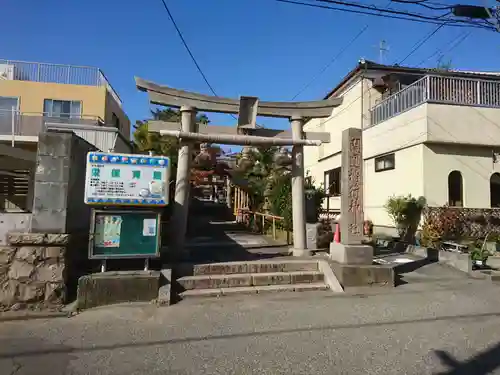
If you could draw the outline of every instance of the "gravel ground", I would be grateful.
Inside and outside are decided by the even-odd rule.
[[[9,322],[0,323],[0,375],[49,374],[53,375],[114,374],[118,375],[143,374],[380,374],[465,374],[469,375],[500,374],[500,288],[485,280],[471,280],[451,271],[436,274],[436,267],[432,264],[406,276],[409,283],[395,289],[359,289],[357,295],[334,296],[328,292],[289,293],[197,300],[159,309],[151,305],[119,305],[91,310],[71,318]]]

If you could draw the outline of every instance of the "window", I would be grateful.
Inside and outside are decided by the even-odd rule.
[[[375,172],[380,172],[395,169],[395,154],[394,153],[390,154],[389,154],[375,158]]]
[[[338,196],[341,192],[341,167],[340,167],[324,172],[324,182],[325,190],[328,195]]]
[[[500,208],[500,173],[493,173],[490,178],[490,204],[491,208]]]
[[[450,173],[448,177],[448,202],[449,206],[456,207],[463,207],[463,185],[462,176],[460,172],[455,170]]]
[[[112,123],[115,128],[120,129],[120,121],[118,117],[115,113],[112,113]]]
[[[17,111],[18,109],[18,98],[8,97],[0,97],[0,111],[4,112],[8,112]]]
[[[19,119],[18,112],[18,98],[6,97],[0,97],[0,128],[2,132],[12,132],[12,126],[17,124]]]
[[[64,118],[81,118],[81,101],[70,101],[60,100],[44,99],[44,115],[49,117]]]

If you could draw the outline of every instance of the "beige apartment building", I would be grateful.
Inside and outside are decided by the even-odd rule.
[[[340,210],[340,198],[341,134],[344,129],[352,127],[363,129],[364,186],[364,201],[365,219],[372,220],[376,227],[393,227],[392,223],[383,206],[391,195],[403,195],[424,196],[430,206],[447,205],[472,208],[491,208],[500,207],[500,73],[495,73],[413,68],[382,65],[362,60],[327,96],[343,96],[343,104],[334,109],[330,118],[310,120],[305,126],[305,130],[331,133],[331,143],[305,149],[305,169],[318,185],[322,182],[331,196],[328,200],[328,207]]]
[[[101,70],[97,68],[43,63],[14,61],[0,59],[0,211],[15,212],[30,212],[32,203],[33,176],[36,164],[36,156],[38,133],[45,131],[71,131],[104,152],[113,149],[117,152],[130,152],[132,148],[130,142],[130,122],[122,107],[122,102]]]
[[[70,127],[81,136],[97,146],[109,146],[105,140],[117,137],[126,142],[130,141],[130,122],[122,107],[121,100],[101,70],[97,68],[43,63],[25,62],[0,59],[0,141],[14,141],[23,143],[36,142],[38,133],[48,127]],[[97,130],[102,139],[98,139],[97,134],[92,130]]]

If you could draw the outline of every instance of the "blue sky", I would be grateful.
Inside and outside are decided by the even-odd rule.
[[[258,96],[263,100],[289,100],[314,76],[368,23],[368,30],[296,100],[319,99],[355,66],[359,58],[378,60],[378,43],[385,39],[389,47],[386,62],[391,63],[404,57],[420,39],[433,30],[436,26],[299,6],[267,0],[166,0],[189,45],[209,80],[219,95],[231,97],[242,95]],[[162,5],[160,0],[91,0],[81,1],[43,0],[4,0],[2,6],[2,21],[0,28],[4,37],[0,39],[0,58],[68,64],[97,66],[103,70],[123,100],[125,109],[132,122],[147,117],[150,106],[146,94],[135,90],[134,75],[174,87],[205,93],[209,91],[186,52]],[[500,34],[481,30],[472,30],[471,35],[445,58],[452,60],[453,69],[500,70]],[[417,64],[440,48],[444,48],[467,30],[459,28],[443,28],[406,61],[405,65]],[[210,115],[213,124],[232,124],[235,120],[225,115]],[[261,122],[270,128],[287,126],[278,120],[266,120]],[[405,8],[421,13],[423,8],[413,5]],[[388,0],[374,0],[369,2],[385,6]],[[429,61],[427,65],[436,67],[436,59]]]

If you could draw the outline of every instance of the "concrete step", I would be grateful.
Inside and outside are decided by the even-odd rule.
[[[201,275],[241,274],[252,274],[259,273],[282,272],[309,271],[318,271],[318,261],[291,260],[279,261],[262,261],[251,261],[229,262],[219,263],[197,264],[183,264],[178,267],[178,272],[180,276]]]
[[[277,285],[298,284],[322,282],[324,278],[322,273],[318,271],[296,271],[292,272],[279,272],[257,273],[224,274],[216,275],[205,275],[185,276],[176,280],[185,290],[202,289],[233,288],[236,287],[247,287],[256,286]]]
[[[225,288],[205,289],[199,289],[187,290],[179,294],[182,299],[192,298],[215,297],[251,294],[262,294],[276,292],[290,292],[313,291],[321,291],[328,290],[328,286],[320,281],[315,283],[290,284],[284,285],[270,285],[260,286],[238,287]]]

